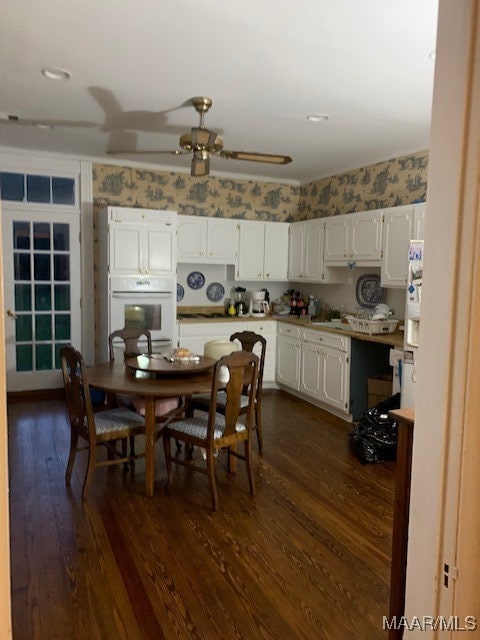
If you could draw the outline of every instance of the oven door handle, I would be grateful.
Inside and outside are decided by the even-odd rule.
[[[147,291],[145,292],[112,292],[111,295],[114,298],[131,299],[133,302],[137,298],[144,296],[154,296],[158,298],[164,299],[168,299],[173,297],[173,292],[157,292]]]

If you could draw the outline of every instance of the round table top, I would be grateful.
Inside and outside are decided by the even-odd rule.
[[[87,378],[90,386],[114,393],[159,398],[177,396],[185,396],[200,393],[207,393],[211,391],[213,370],[209,369],[187,375],[172,375],[159,378],[154,378],[148,373],[140,371],[134,371],[120,361],[111,363],[109,362],[97,364],[86,369]]]
[[[140,355],[128,358],[125,362],[127,366],[135,371],[141,371],[162,376],[171,376],[190,375],[210,369],[214,366],[216,361],[212,358],[204,356],[200,356],[194,361],[186,361],[170,360],[160,354],[154,354],[150,355]]]

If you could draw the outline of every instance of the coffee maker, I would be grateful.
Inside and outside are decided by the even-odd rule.
[[[264,317],[270,312],[269,303],[265,299],[265,291],[256,291],[250,292],[249,316],[254,317]]]

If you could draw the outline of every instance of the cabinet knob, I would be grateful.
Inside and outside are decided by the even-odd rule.
[[[146,215],[144,213],[142,216],[142,219],[146,219]]]
[[[266,277],[269,277],[271,275],[268,273],[267,272]]]
[[[347,257],[348,254],[346,253],[344,253],[344,257]]]
[[[262,277],[262,274],[260,273],[257,274],[258,277]]]
[[[6,311],[8,317],[15,319],[17,318],[17,316],[13,310],[10,309]]]
[[[203,256],[203,252],[202,251],[198,253],[200,254],[198,255]]]

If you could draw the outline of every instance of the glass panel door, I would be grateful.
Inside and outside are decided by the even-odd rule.
[[[7,386],[9,391],[55,388],[62,386],[59,353],[63,345],[72,344],[80,349],[80,294],[79,215],[72,213],[57,213],[11,212],[5,211],[3,217],[4,258],[7,361]]]

